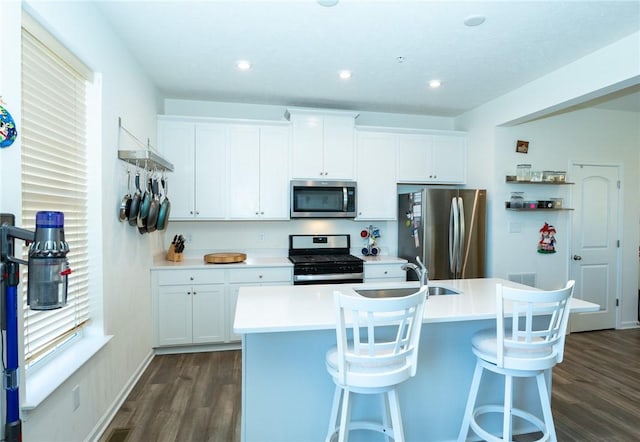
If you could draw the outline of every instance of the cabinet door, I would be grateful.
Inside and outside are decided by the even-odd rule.
[[[359,133],[357,139],[357,178],[358,188],[357,201],[358,219],[389,220],[395,219],[397,215],[396,157],[396,148],[397,138],[394,134],[374,133]]]
[[[228,127],[223,124],[196,124],[195,139],[195,217],[203,219],[224,219],[226,214],[227,169],[226,160],[226,151],[228,139],[227,132]],[[173,198],[172,200],[172,212],[173,210]]]
[[[373,264],[365,263],[364,268],[364,282],[368,283],[373,282],[395,282],[406,281],[406,272],[402,268],[402,264]]]
[[[194,218],[195,202],[195,167],[195,127],[193,123],[174,121],[158,120],[158,143],[160,151],[174,165],[174,172],[168,175],[169,186],[168,193],[171,203],[170,220],[190,219]]]
[[[288,171],[289,159],[289,127],[263,127],[260,131],[260,164],[259,168],[260,186],[260,219],[289,219],[289,175]]]
[[[193,319],[192,324],[194,344],[203,343],[216,343],[225,341],[225,305],[224,284],[216,284],[214,285],[201,285],[193,286],[193,292],[191,296],[193,304]]]
[[[192,301],[191,286],[163,286],[158,288],[157,293],[157,309],[155,321],[155,339],[156,345],[163,346],[167,346],[189,344],[192,342]]]
[[[230,284],[228,287],[227,296],[226,315],[227,321],[226,325],[228,337],[228,342],[236,342],[241,341],[242,335],[233,332],[233,324],[235,319],[235,315],[239,291],[242,286],[249,286],[251,285],[256,286],[261,284]]]
[[[353,117],[333,116],[325,116],[323,127],[323,154],[324,176],[329,179],[348,179],[350,180],[355,178],[355,160],[354,129],[355,123]]]
[[[400,134],[398,137],[398,182],[411,183],[419,183],[429,181],[430,169],[429,171],[431,156],[431,140],[428,135],[420,134]]]
[[[324,177],[323,156],[323,120],[320,116],[304,115],[291,115],[292,147],[291,157],[292,163],[292,178],[308,178],[315,179]]]
[[[256,126],[233,126],[229,127],[230,137],[228,152],[228,169],[230,184],[227,194],[228,198],[228,214],[231,219],[253,219],[260,216],[260,176],[261,172],[260,163],[260,128]]]
[[[432,165],[431,169],[434,181],[440,183],[466,183],[466,137],[451,135],[434,135],[432,138]]]

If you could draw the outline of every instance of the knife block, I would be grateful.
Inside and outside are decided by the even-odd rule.
[[[179,253],[175,252],[175,248],[174,244],[170,244],[169,249],[166,256],[166,260],[174,262],[183,262],[183,253]]]

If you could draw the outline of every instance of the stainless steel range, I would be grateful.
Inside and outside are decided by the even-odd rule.
[[[364,265],[363,260],[350,254],[350,235],[289,235],[289,259],[294,265],[294,272],[293,281],[294,285],[311,284],[325,284],[362,283],[364,276]]]

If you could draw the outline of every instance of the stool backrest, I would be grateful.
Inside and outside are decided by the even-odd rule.
[[[336,328],[338,357],[338,372],[343,385],[357,385],[363,387],[372,386],[393,385],[415,375],[416,371],[419,342],[427,290],[426,284],[412,295],[394,298],[370,298],[343,294],[338,291],[334,292],[337,320]]]
[[[497,284],[497,363],[498,367],[529,369],[545,369],[562,362],[566,332],[570,310],[570,301],[572,297],[575,282],[571,279],[563,289],[548,291],[516,289]],[[505,316],[505,304],[511,302],[511,318]]]

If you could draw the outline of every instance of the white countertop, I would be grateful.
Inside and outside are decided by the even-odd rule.
[[[238,334],[281,332],[335,329],[335,316],[333,296],[334,289],[357,296],[353,288],[417,287],[416,282],[398,283],[389,283],[346,284],[338,285],[315,285],[242,287],[239,292],[233,331]],[[494,278],[484,279],[446,280],[430,281],[429,286],[442,286],[452,288],[463,293],[452,295],[430,296],[425,306],[424,323],[466,321],[496,318],[496,284],[501,283],[506,286],[529,288],[506,280]],[[600,306],[578,299],[572,299],[571,312],[590,311],[597,311]]]
[[[247,255],[247,259],[243,262],[239,263],[219,264],[210,264],[204,262],[204,255],[208,253],[214,253],[211,251],[190,251],[184,254],[184,260],[181,262],[173,262],[165,259],[165,253],[155,256],[150,270],[162,270],[180,268],[178,269],[231,268],[260,267],[274,267],[293,266],[286,255],[266,255],[262,253],[254,251],[239,251]],[[365,264],[401,264],[407,262],[405,259],[387,255],[370,256],[354,255],[364,260]]]

